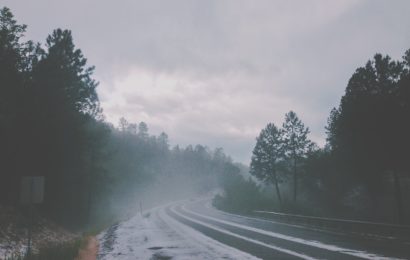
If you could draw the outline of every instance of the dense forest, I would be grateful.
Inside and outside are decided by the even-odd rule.
[[[22,176],[45,176],[45,201],[36,209],[42,214],[68,227],[81,228],[97,223],[103,225],[136,213],[141,208],[152,207],[159,203],[210,192],[222,188],[223,192],[214,198],[214,205],[225,210],[248,212],[257,209],[268,209],[305,214],[366,219],[375,221],[408,222],[410,214],[410,169],[408,148],[410,144],[410,50],[406,51],[402,60],[394,61],[390,57],[377,54],[362,67],[358,68],[351,77],[339,105],[330,112],[326,128],[327,140],[325,147],[320,147],[309,139],[309,129],[293,110],[286,114],[282,124],[268,123],[257,138],[249,168],[235,163],[220,148],[212,150],[203,145],[170,147],[167,134],[151,135],[145,122],[129,122],[122,117],[116,126],[105,121],[96,90],[99,84],[93,78],[94,66],[89,66],[83,53],[75,46],[70,30],[55,29],[47,38],[44,44],[24,40],[26,26],[18,23],[8,8],[1,8],[0,16],[0,204],[19,206],[20,184]]]
[[[215,204],[220,207],[232,210],[256,209],[267,208],[295,213],[365,219],[376,221],[387,221],[399,223],[409,223],[410,208],[408,206],[410,199],[410,154],[407,149],[410,145],[410,50],[407,50],[401,61],[394,61],[388,56],[377,54],[362,67],[358,68],[351,77],[338,107],[332,109],[326,126],[327,140],[325,147],[321,148],[308,139],[309,130],[292,110],[286,114],[284,122],[281,126],[270,123],[262,130],[256,140],[249,172],[255,177],[249,180],[239,179],[234,183],[225,183],[225,195],[216,198]],[[241,190],[251,193],[251,198],[237,200]]]
[[[19,206],[20,184],[22,176],[45,176],[45,202],[37,207],[38,212],[68,227],[77,228],[85,227],[90,223],[102,225],[135,214],[140,207],[147,208],[164,201],[181,198],[215,189],[224,174],[238,174],[239,168],[219,149],[211,150],[201,145],[170,148],[167,134],[163,133],[157,136],[150,134],[146,122],[132,123],[121,117],[117,127],[105,121],[96,90],[98,83],[92,78],[94,67],[87,65],[87,61],[80,49],[75,48],[71,31],[56,29],[48,36],[44,45],[24,40],[26,26],[18,23],[8,8],[2,8],[0,12],[0,168],[1,175],[0,188],[0,204]]]

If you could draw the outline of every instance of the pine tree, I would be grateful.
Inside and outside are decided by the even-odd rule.
[[[293,170],[294,192],[293,197],[295,203],[297,199],[298,183],[298,162],[307,155],[313,144],[308,138],[309,128],[307,128],[297,116],[295,112],[291,111],[285,115],[285,121],[283,125],[283,131],[284,153],[285,155],[291,162]]]
[[[281,180],[279,174],[279,163],[283,160],[282,137],[281,131],[272,123],[269,123],[260,133],[256,140],[257,140],[256,144],[254,148],[250,166],[250,173],[260,180],[261,180],[267,183],[273,184],[276,190],[277,197],[281,208],[282,206],[282,200],[279,187],[279,184]]]

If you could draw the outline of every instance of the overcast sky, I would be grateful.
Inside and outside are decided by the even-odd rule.
[[[310,138],[322,145],[325,141],[325,124],[331,108],[337,106],[349,78],[357,67],[361,66],[377,52],[390,55],[395,59],[400,59],[405,50],[410,48],[410,1],[349,0],[251,1],[199,0],[195,1],[77,0],[64,1],[52,0],[2,0],[0,4],[11,8],[18,21],[28,25],[27,38],[44,43],[46,36],[58,27],[72,30],[76,46],[82,50],[91,65],[96,65],[95,77],[100,83],[98,92],[107,120],[116,125],[122,115],[131,122],[145,121],[154,135],[164,131],[170,136],[171,144],[203,144],[212,148],[221,147],[237,161],[248,163],[259,131],[270,121],[281,126],[285,112],[293,109],[311,130]]]

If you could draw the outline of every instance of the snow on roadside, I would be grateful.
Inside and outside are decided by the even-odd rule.
[[[10,241],[12,242],[4,243],[0,243],[0,260],[6,259],[13,256],[20,256],[24,255],[25,252],[27,247],[21,243],[18,243],[14,241]]]
[[[29,222],[26,216],[20,211],[13,207],[8,207],[0,205],[0,260],[15,256],[24,255],[27,247],[27,223]],[[33,252],[37,252],[40,248],[56,244],[65,243],[77,239],[80,234],[71,232],[67,230],[50,220],[37,214],[36,213],[34,220],[32,234],[32,248]]]
[[[184,225],[170,217],[165,213],[164,208],[159,207],[144,214],[144,217],[136,216],[127,221],[111,227],[99,235],[100,249],[98,259],[102,260],[125,259],[123,260],[134,259],[177,259],[181,260],[204,259],[258,259],[248,254],[220,243]]]

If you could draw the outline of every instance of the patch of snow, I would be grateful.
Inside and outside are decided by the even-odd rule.
[[[0,243],[0,260],[1,260],[13,257],[15,258],[20,257],[24,255],[27,249],[27,246],[20,243],[12,242],[7,244],[5,243]]]
[[[0,260],[10,258],[16,259],[24,255],[27,249],[27,228],[28,218],[18,210],[12,207],[0,206]],[[52,221],[40,215],[35,215],[33,221],[31,252],[37,252],[40,248],[56,244],[66,243],[79,237],[79,234],[71,232],[63,228]]]
[[[196,259],[258,259],[248,254],[220,243],[186,226],[175,220],[166,214],[163,207],[158,207],[140,216],[136,216],[127,221],[114,226],[100,234],[98,237],[100,244],[98,259],[103,260],[125,259],[123,260],[148,259],[158,260],[173,259],[187,260]]]
[[[201,233],[196,230],[177,221],[165,213],[162,215],[166,218],[168,223],[172,224],[172,227],[179,231],[180,234],[185,234],[188,239],[189,237],[191,244],[193,241],[197,245],[201,245],[203,250],[207,252],[212,252],[213,255],[220,256],[217,258],[230,259],[259,259],[254,256],[219,242]]]
[[[283,253],[291,255],[302,259],[309,260],[315,260],[315,258],[299,253],[283,248],[269,244],[250,238],[242,236],[224,229],[218,227],[211,224],[206,223],[196,219],[191,218],[187,216],[179,214],[179,213],[174,210],[172,210],[174,214],[178,215],[183,218],[187,219],[190,221],[220,232],[223,233],[227,234],[231,236],[245,240],[249,242],[267,247]]]

